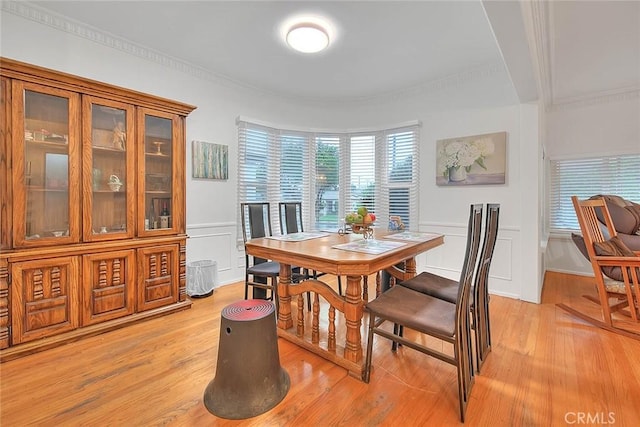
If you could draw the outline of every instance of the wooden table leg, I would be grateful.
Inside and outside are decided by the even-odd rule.
[[[406,260],[405,261],[405,274],[410,278],[414,277],[416,274],[416,261],[413,257]]]
[[[345,359],[354,362],[359,362],[362,358],[362,340],[360,331],[363,315],[362,286],[362,276],[347,276],[347,284],[345,298],[344,314],[346,322],[346,340],[344,352]]]
[[[293,326],[291,310],[291,297],[289,293],[289,286],[291,282],[291,266],[286,264],[281,263],[278,284],[278,290],[279,306],[277,326],[281,329],[287,330]]]

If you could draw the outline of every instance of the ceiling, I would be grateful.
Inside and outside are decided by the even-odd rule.
[[[504,61],[517,91],[524,79],[531,88],[534,74],[519,3],[472,0],[466,1],[359,1],[88,1],[36,1],[31,3],[134,43],[204,69],[208,72],[243,85],[282,95],[318,99],[367,98],[409,89],[444,78]],[[640,88],[640,1],[615,2],[555,1],[545,3],[541,17],[544,31],[537,33],[544,51],[541,77],[550,103],[587,96],[591,94]],[[283,43],[282,26],[288,19],[300,15],[323,16],[332,23],[332,42],[328,50],[317,54],[302,54],[293,51]]]

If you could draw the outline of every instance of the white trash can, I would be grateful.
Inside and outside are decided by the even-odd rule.
[[[195,298],[201,298],[210,296],[213,294],[214,286],[217,281],[217,263],[212,260],[201,260],[188,263],[187,268],[187,279],[186,292],[188,296]]]

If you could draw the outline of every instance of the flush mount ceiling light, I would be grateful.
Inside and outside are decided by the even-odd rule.
[[[291,26],[286,35],[286,41],[289,46],[298,51],[305,53],[315,53],[323,50],[329,46],[329,36],[327,31],[321,26],[315,23],[305,22]]]

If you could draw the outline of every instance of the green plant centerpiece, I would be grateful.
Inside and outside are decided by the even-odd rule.
[[[347,213],[345,217],[345,224],[355,233],[362,234],[365,239],[373,238],[373,231],[372,227],[376,218],[375,214],[368,211],[367,207],[361,206],[354,212]]]

